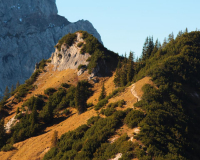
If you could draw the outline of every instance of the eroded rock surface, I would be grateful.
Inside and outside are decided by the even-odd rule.
[[[11,87],[12,83],[14,86],[18,81],[23,84],[25,80],[28,79],[34,70],[35,64],[43,59],[46,59],[50,57],[52,52],[54,52],[54,47],[58,40],[62,37],[70,32],[72,33],[80,30],[84,30],[92,34],[101,42],[101,37],[93,26],[89,21],[80,20],[80,21],[74,23],[70,23],[67,19],[57,14],[57,9],[56,5],[55,0],[1,0],[0,3],[0,65],[0,92],[4,91],[6,86]]]
[[[75,33],[77,34],[77,38],[74,44],[68,48],[68,47],[63,44],[60,52],[57,48],[55,51],[52,55],[51,58],[51,63],[54,64],[54,70],[63,71],[61,70],[70,69],[77,69],[79,65],[85,65],[87,66],[89,62],[87,62],[87,60],[90,56],[91,55],[87,53],[81,54],[80,52],[81,48],[80,48],[76,45],[81,42],[85,43],[84,42],[82,38],[80,33]]]

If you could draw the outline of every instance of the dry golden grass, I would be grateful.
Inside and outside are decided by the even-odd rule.
[[[98,99],[100,95],[101,91],[101,89],[104,81],[105,91],[106,89],[106,95],[109,95],[115,88],[114,81],[113,83],[114,77],[114,73],[112,77],[109,77],[99,78],[99,82],[94,84],[94,89],[93,87],[94,94],[88,99],[87,103],[93,103],[95,106],[98,102]]]
[[[80,115],[78,115],[75,109],[72,109],[73,113],[70,117],[59,123],[49,127],[45,128],[45,133],[35,137],[32,137],[24,141],[14,144],[15,150],[7,152],[0,152],[0,159],[3,160],[11,159],[12,160],[38,160],[42,159],[46,152],[50,149],[51,144],[51,140],[54,130],[58,131],[59,137],[68,131],[75,129],[81,125],[86,123],[88,119],[98,114],[92,109]],[[10,98],[10,108],[9,115],[6,119],[6,122],[15,115],[18,106],[20,108],[24,101],[28,99],[34,95],[40,94],[44,94],[44,90],[50,87],[56,88],[60,87],[61,83],[68,83],[74,85],[76,85],[79,80],[87,79],[88,73],[86,72],[78,77],[77,74],[77,70],[70,69],[61,71],[52,71],[53,66],[49,63],[45,68],[46,72],[41,73],[34,85],[38,85],[36,89],[26,96],[22,102],[14,106],[11,102],[13,97]],[[88,103],[91,102],[95,105],[98,101],[98,98],[100,94],[103,81],[105,86],[107,95],[112,92],[115,88],[113,81],[114,75],[110,77],[99,78],[99,82],[94,84],[94,89],[93,87],[94,94],[88,99]],[[109,100],[109,103],[118,101],[124,99],[126,103],[123,108],[116,108],[122,110],[128,108],[132,108],[137,99],[132,95],[131,90],[131,85],[125,89],[125,91],[114,97]],[[149,77],[146,77],[136,83],[135,89],[139,96],[143,94],[141,90],[142,86],[147,83],[152,84]],[[130,129],[125,125],[116,131],[116,134],[112,138],[118,135],[118,136],[126,133],[131,136],[135,130]]]
[[[135,83],[135,91],[136,91],[138,96],[141,97],[142,97],[143,93],[142,88],[145,84],[149,84],[156,87],[151,80],[151,77],[144,77],[144,78],[140,80]]]
[[[90,110],[80,115],[77,114],[75,110],[74,113],[75,114],[71,116],[65,120],[61,122],[50,127],[47,127],[44,134],[34,137],[32,137],[24,141],[14,144],[14,147],[16,147],[16,150],[7,152],[0,152],[0,156],[1,160],[7,160],[9,156],[10,158],[11,156],[11,160],[36,160],[42,159],[46,152],[47,152],[51,145],[51,140],[53,133],[55,130],[58,131],[58,135],[59,137],[63,134],[71,130],[73,130],[83,124],[86,124],[87,120],[93,116],[96,116],[96,112],[94,110]]]

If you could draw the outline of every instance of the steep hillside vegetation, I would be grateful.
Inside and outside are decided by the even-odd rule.
[[[146,51],[143,55],[143,60],[139,62],[142,66],[138,74],[133,78],[136,80],[146,75],[151,76],[154,83],[158,86],[158,90],[148,85],[143,88],[144,94],[141,101],[134,105],[145,111],[146,115],[142,122],[140,123],[141,131],[137,137],[146,147],[143,153],[140,157],[142,159],[153,159],[151,158],[160,159],[199,159],[200,155],[198,151],[199,149],[200,139],[199,135],[200,131],[199,121],[200,123],[199,112],[200,114],[199,92],[200,82],[199,84],[200,77],[198,73],[200,70],[200,32],[196,32],[186,33],[178,35],[175,41],[172,37],[169,42],[163,46],[158,48],[156,53],[150,52],[149,56]]]
[[[92,36],[85,32],[80,32],[68,35],[62,38],[56,46],[57,51],[53,54],[61,57],[55,58],[60,62],[58,63],[43,60],[34,74],[25,84],[20,86],[16,91],[12,93],[14,96],[1,102],[1,115],[6,119],[2,119],[0,125],[1,130],[0,134],[2,150],[8,152],[0,152],[1,159],[45,159],[60,160],[73,159],[77,160],[84,159],[104,160],[111,159],[121,159],[125,160],[138,159],[144,160],[181,159],[199,159],[200,139],[200,120],[199,116],[200,110],[200,82],[200,77],[198,73],[200,69],[200,32],[180,33],[175,39],[170,35],[169,41],[160,46],[158,41],[154,44],[152,38],[148,38],[144,45],[142,57],[134,63],[134,54],[130,53],[129,58],[121,57],[105,48]],[[88,55],[88,62],[80,66],[73,69],[67,69],[59,70],[57,69],[66,56],[70,62],[69,54],[75,50],[77,54]],[[5,133],[3,129],[4,122],[6,123],[16,114],[15,122],[11,128]],[[96,79],[91,79],[91,74],[95,74]],[[84,71],[79,75],[80,69]]]
[[[189,33],[180,34],[175,40],[173,38],[169,39],[169,43],[164,44],[162,47],[158,47],[155,53],[154,47],[150,52],[149,49],[153,46],[146,45],[144,49],[143,56],[135,66],[135,71],[139,72],[134,77],[135,81],[147,75],[152,77],[152,79],[156,85],[156,87],[154,87],[147,85],[143,87],[144,94],[141,101],[135,104],[134,106],[141,108],[142,112],[128,112],[124,122],[133,127],[140,126],[140,132],[135,138],[141,142],[142,149],[133,149],[134,146],[125,151],[123,158],[128,159],[135,156],[141,159],[198,159],[200,156],[198,152],[199,148],[199,124],[200,120],[198,116],[200,112],[199,103],[199,78],[198,73],[200,68],[199,55],[200,45],[199,47],[200,36],[200,32],[193,32]],[[69,148],[62,153],[62,150],[56,150],[65,147],[60,145],[62,142],[62,137],[57,147],[52,149],[46,156],[45,158],[55,159],[59,156],[64,159],[68,156],[73,156],[70,158],[77,159],[83,158],[90,159],[107,159],[109,158],[103,155],[106,154],[106,150],[113,145],[107,144],[101,144],[106,142],[106,137],[103,141],[100,137],[101,134],[95,138],[97,139],[90,142],[95,142],[95,144],[90,144],[86,141],[87,131],[85,134],[72,140]],[[106,109],[102,113],[107,113],[111,117],[116,114],[115,109]],[[76,144],[77,140],[83,143],[79,149],[75,151],[73,149],[73,144]],[[102,100],[101,100],[98,106],[104,106],[107,102],[109,96]],[[100,121],[98,120],[88,131],[94,127],[95,128],[99,125]],[[129,154],[129,149],[136,151]],[[123,152],[119,150],[115,150],[114,155],[118,152]],[[94,130],[94,135],[99,132],[98,130]],[[90,147],[90,150],[84,149]],[[130,146],[127,143],[126,146]],[[76,132],[71,134],[76,134]]]

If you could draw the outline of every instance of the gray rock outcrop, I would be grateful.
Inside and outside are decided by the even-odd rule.
[[[91,55],[87,53],[83,54],[80,53],[81,48],[76,45],[81,42],[84,43],[84,41],[81,37],[81,34],[79,33],[75,33],[77,34],[77,38],[74,44],[68,48],[68,47],[63,44],[62,43],[61,50],[60,52],[57,48],[53,54],[52,52],[51,61],[51,62],[54,66],[54,70],[63,71],[61,70],[70,69],[77,69],[79,65],[85,65],[87,66],[89,62],[86,61]]]
[[[0,3],[0,65],[0,92],[3,92],[6,86],[15,85],[18,80],[22,84],[27,79],[28,79],[34,70],[35,64],[43,59],[46,59],[50,57],[52,52],[54,52],[54,47],[57,43],[60,38],[69,33],[75,32],[79,30],[84,30],[93,35],[102,43],[101,38],[97,31],[89,21],[81,20],[74,23],[70,23],[67,19],[57,14],[57,8],[54,0],[1,0]]]

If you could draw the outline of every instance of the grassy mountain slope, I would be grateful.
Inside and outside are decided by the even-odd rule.
[[[89,81],[88,88],[83,88],[81,80],[87,80],[94,67],[110,62],[117,57],[114,53],[109,51],[99,44],[90,36],[86,33],[82,34],[87,43],[84,46],[82,43],[83,51],[91,54],[89,69],[80,76],[77,76],[77,69],[71,69],[60,71],[53,71],[53,65],[48,63],[32,85],[34,86],[20,102],[11,97],[5,108],[9,113],[5,118],[6,122],[15,115],[17,107],[21,107],[23,103],[34,95],[37,97],[43,97],[44,104],[36,103],[42,108],[36,108],[39,114],[38,118],[34,119],[35,113],[34,106],[25,113],[25,117],[33,127],[34,122],[39,125],[37,134],[29,134],[29,137],[21,140],[20,142],[14,141],[14,150],[6,152],[0,152],[0,157],[3,159],[63,159],[73,159],[77,160],[84,159],[109,159],[119,155],[125,160],[134,159],[149,160],[154,159],[158,160],[163,159],[199,159],[200,137],[200,120],[199,116],[200,110],[200,77],[198,73],[200,70],[200,32],[192,32],[180,35],[175,39],[171,38],[169,42],[161,47],[157,48],[156,52],[151,52],[136,63],[131,63],[135,69],[132,84],[127,82],[127,86],[115,88],[114,80],[117,74],[114,71],[116,64],[108,66],[111,74],[106,74],[102,71],[96,83]],[[87,98],[87,105],[83,113],[79,110],[76,99],[80,98],[81,92],[84,92],[83,96],[90,94]],[[106,93],[105,98],[98,100],[104,83]],[[118,68],[119,78],[121,73],[125,74],[127,65],[122,65],[123,71]],[[43,92],[50,87],[55,88],[48,95]],[[49,121],[49,115],[45,113],[53,108],[53,115]],[[58,131],[58,141],[55,136],[52,144],[52,138],[54,134]],[[62,83],[66,83],[71,86],[63,87]],[[24,109],[31,108],[27,103]],[[126,59],[122,58],[121,62],[125,63]],[[68,110],[67,114],[60,114]],[[6,143],[12,142],[13,138]],[[73,41],[73,38],[66,41]],[[23,129],[19,132],[23,134]],[[11,135],[15,132],[12,130]],[[20,119],[20,123],[24,122]]]

